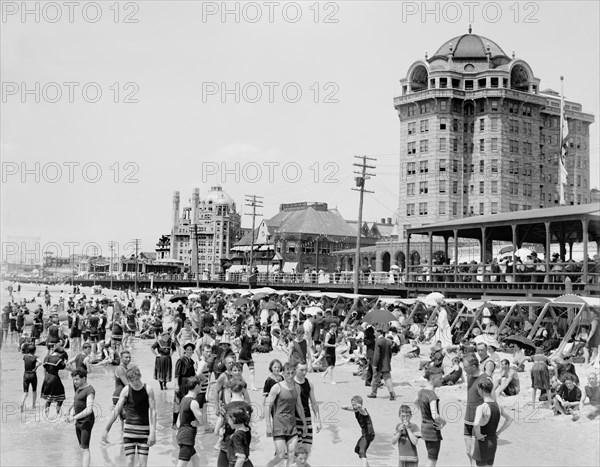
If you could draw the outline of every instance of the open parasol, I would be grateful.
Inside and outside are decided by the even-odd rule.
[[[536,346],[533,341],[525,337],[517,335],[512,335],[505,339],[505,342],[510,344],[510,343],[519,345],[522,348],[527,348],[535,352]]]
[[[396,317],[389,311],[385,309],[379,309],[370,311],[363,317],[363,321],[373,326],[373,327],[382,326],[386,327],[389,326],[389,322],[398,321]]]

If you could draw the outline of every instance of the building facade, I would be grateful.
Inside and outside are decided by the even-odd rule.
[[[506,54],[494,41],[475,34],[470,33],[454,38],[443,44],[431,58],[416,61],[409,67],[406,77],[401,80],[402,94],[393,100],[400,121],[401,143],[398,225],[400,229],[472,216],[555,206],[559,203],[560,108],[561,96],[553,90],[540,91],[540,80],[526,61]],[[566,99],[564,107],[569,129],[567,144],[566,166],[568,173],[564,204],[583,204],[591,202],[589,167],[590,163],[589,127],[594,121],[594,116],[583,112],[580,104]]]
[[[249,251],[254,243],[253,264],[262,272],[279,270],[289,273],[303,273],[306,269],[319,271],[332,272],[338,267],[344,270],[352,267],[351,263],[345,264],[336,252],[354,247],[356,243],[356,227],[347,222],[336,209],[329,209],[327,203],[317,202],[299,202],[301,203],[281,204],[279,212],[272,218],[263,220],[254,233],[254,242],[250,232],[232,248],[236,255],[232,260],[234,271],[248,266]],[[367,246],[374,245],[376,240],[374,237],[367,237],[363,231],[362,243]]]
[[[219,186],[215,186],[201,196],[198,188],[194,189],[189,205],[180,210],[180,192],[174,192],[170,241],[167,246],[164,234],[157,244],[157,255],[164,258],[168,246],[170,259],[183,261],[184,272],[207,272],[213,275],[221,273],[221,262],[228,257],[230,249],[242,237],[241,219],[236,210],[236,205],[233,199]]]

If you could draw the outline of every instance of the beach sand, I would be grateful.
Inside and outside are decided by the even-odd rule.
[[[398,464],[397,448],[390,443],[398,418],[398,409],[402,403],[414,404],[418,390],[426,384],[418,367],[419,359],[404,358],[403,351],[393,359],[392,373],[397,399],[391,402],[386,387],[380,388],[377,399],[365,398],[370,391],[360,378],[352,375],[357,366],[351,363],[335,367],[336,385],[322,383],[322,374],[309,373],[308,378],[314,385],[323,423],[323,430],[314,436],[314,446],[309,461],[312,466],[361,466],[353,448],[361,434],[353,412],[341,410],[342,406],[349,406],[352,395],[361,395],[373,421],[376,437],[368,452],[370,466],[394,466]],[[531,400],[530,363],[524,373],[520,373],[521,392],[518,396],[500,398],[499,403],[512,411],[515,422],[499,439],[496,466],[596,466],[600,464],[600,421],[583,419],[576,422],[565,416],[553,416],[551,410],[527,405]],[[39,465],[41,453],[48,455],[46,465],[78,465],[79,457],[73,424],[25,421],[7,412],[3,417],[1,432],[2,449],[1,464],[5,466]],[[159,414],[157,445],[150,450],[149,466],[175,465],[178,451],[170,424],[172,397],[172,382],[167,391],[160,391],[157,382],[152,379],[153,358],[149,350],[151,342],[137,340],[134,347],[133,358],[141,367],[143,380],[155,389]],[[438,388],[441,415],[446,419],[438,466],[468,466],[463,439],[464,404],[466,399],[466,382],[454,386]],[[0,390],[3,408],[21,398],[20,378],[22,373],[22,363],[15,348],[5,342],[1,356],[2,379]],[[265,436],[265,421],[258,418],[262,403],[262,392],[250,392],[257,413],[253,425],[253,440],[250,458],[255,466],[264,466],[274,453],[272,440]],[[106,422],[106,413],[99,413],[92,435],[92,465],[121,465],[125,461],[118,444],[101,449],[99,445],[100,434]],[[96,387],[100,410],[109,403],[112,386],[111,369],[90,375],[89,382]],[[215,465],[216,453],[213,448],[217,440],[215,435],[198,434],[196,446],[202,465]],[[274,358],[285,360],[283,352],[275,351],[270,354],[255,354],[257,387],[261,387],[268,374],[268,362]],[[418,445],[420,464],[425,465],[427,459],[425,445],[421,440]],[[578,377],[585,384],[590,370],[576,364]],[[44,286],[25,286],[22,293],[33,297],[33,291],[44,290]],[[119,443],[120,431],[116,423],[109,437],[113,443]],[[72,397],[70,378],[65,374],[63,380],[69,401]],[[58,287],[50,287],[54,303],[59,293]],[[2,291],[2,306],[6,303],[6,283]],[[411,421],[420,424],[420,416],[417,412]],[[422,355],[429,355],[428,346],[422,346]],[[38,370],[40,387],[44,371]],[[44,349],[39,348],[37,354],[43,358]],[[72,291],[69,285],[64,293]]]

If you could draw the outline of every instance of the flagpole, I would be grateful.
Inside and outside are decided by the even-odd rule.
[[[559,159],[558,170],[559,192],[559,205],[566,205],[565,200],[564,185],[566,181],[564,176],[565,166],[566,162],[563,157],[564,145],[564,136],[563,132],[564,118],[564,77],[560,75],[561,87],[560,116],[559,127]]]

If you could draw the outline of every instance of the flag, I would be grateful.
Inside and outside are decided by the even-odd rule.
[[[564,187],[567,183],[568,172],[566,166],[566,158],[568,147],[568,133],[569,135],[568,123],[564,107],[564,96],[562,92],[562,76],[561,78],[561,110],[560,121],[561,119],[560,136],[561,140],[560,142],[559,165],[559,202],[561,205],[565,205]]]

